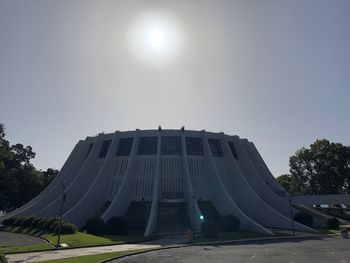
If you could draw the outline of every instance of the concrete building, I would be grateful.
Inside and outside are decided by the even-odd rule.
[[[6,215],[2,219],[12,216],[54,216],[59,215],[63,189],[66,195],[63,208],[63,218],[79,226],[83,226],[90,217],[102,217],[105,221],[114,216],[126,216],[130,224],[144,229],[146,236],[158,231],[168,231],[183,229],[190,226],[199,231],[202,220],[201,215],[207,218],[217,215],[232,214],[239,218],[243,229],[272,234],[270,228],[291,229],[291,210],[286,191],[278,183],[270,172],[253,143],[235,136],[203,131],[179,130],[159,130],[140,130],[102,134],[79,141],[68,158],[57,177],[43,192],[27,204]],[[314,231],[313,229],[295,222],[294,226],[297,231]]]

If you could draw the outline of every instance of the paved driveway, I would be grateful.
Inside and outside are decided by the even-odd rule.
[[[25,245],[29,245],[33,244],[42,243],[46,242],[46,241],[40,238],[35,237],[21,234],[10,233],[8,232],[1,232],[0,230],[0,247],[10,246]]]
[[[180,262],[193,263],[205,263],[209,262],[232,263],[283,263],[297,263],[301,262],[312,263],[327,263],[331,262],[350,263],[350,240],[342,239],[338,237],[327,237],[327,238],[308,240],[291,241],[283,242],[259,242],[254,244],[244,245],[203,246],[198,246],[156,251],[112,261],[115,263],[155,263],[159,262],[174,263]]]

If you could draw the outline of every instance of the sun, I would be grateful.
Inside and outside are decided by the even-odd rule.
[[[163,11],[147,11],[149,12],[144,12],[136,17],[130,27],[128,38],[128,45],[131,52],[140,62],[150,65],[164,65],[172,62],[180,55],[183,44],[183,32],[181,32],[179,22],[172,16]]]
[[[147,41],[150,46],[151,47],[157,49],[161,49],[164,44],[164,32],[161,30],[157,28],[152,28],[148,33],[147,37]]]

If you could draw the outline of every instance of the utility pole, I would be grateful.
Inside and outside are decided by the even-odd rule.
[[[66,199],[65,188],[66,188],[65,181],[63,180],[61,180],[61,187],[62,193],[61,202],[60,213],[60,217],[58,233],[58,237],[57,241],[56,248],[59,248],[60,246],[61,231],[62,225],[63,209],[64,203]]]

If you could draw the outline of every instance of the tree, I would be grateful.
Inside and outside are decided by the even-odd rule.
[[[276,178],[278,182],[279,182],[281,186],[289,192],[291,192],[292,187],[291,186],[291,179],[292,179],[290,174],[284,174]]]
[[[29,201],[42,191],[52,180],[58,173],[58,171],[50,168],[45,171],[38,171],[30,162],[35,156],[31,146],[24,146],[20,143],[12,145],[5,139],[6,134],[4,125],[0,123],[0,211],[8,212],[24,204]]]
[[[295,194],[337,194],[350,193],[350,147],[337,143],[332,143],[325,139],[321,140],[317,140],[312,144],[311,144],[309,149],[303,147],[290,157],[289,166],[290,164],[290,175],[283,175],[277,178],[280,183],[288,190],[287,184],[291,185],[291,191]]]

